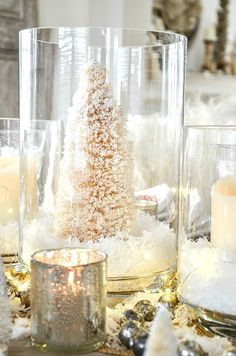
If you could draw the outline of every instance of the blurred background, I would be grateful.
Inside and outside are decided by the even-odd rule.
[[[169,30],[187,35],[189,39],[187,72],[186,120],[193,122],[216,120],[216,116],[220,118],[228,114],[233,121],[236,116],[235,102],[236,84],[236,23],[234,19],[236,12],[236,0],[0,0],[0,117],[19,117],[18,100],[19,93],[18,70],[18,32],[23,28],[38,26],[42,27],[61,26],[103,26],[165,30]]]

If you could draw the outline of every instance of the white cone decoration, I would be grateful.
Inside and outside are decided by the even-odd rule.
[[[167,309],[162,306],[158,311],[158,312],[153,322],[151,329],[150,335],[148,338],[145,349],[144,356],[177,356],[177,341],[174,335],[172,327],[170,315]]]
[[[107,82],[107,69],[94,61],[85,69],[77,91],[73,98],[73,105],[70,109],[66,131],[64,154],[61,164],[61,169],[57,201],[57,215],[55,227],[57,235],[62,238],[66,238],[72,236],[77,238],[81,241],[95,241],[102,237],[110,237],[115,235],[117,231],[126,231],[133,219],[134,203],[133,199],[132,176],[133,166],[131,152],[131,144],[127,137],[128,133],[126,128],[127,120],[121,107],[117,105],[112,95],[112,88]]]
[[[0,258],[0,344],[8,344],[9,341],[11,336],[12,328],[12,324],[10,314],[10,307],[5,279],[4,272],[4,266],[1,257]]]

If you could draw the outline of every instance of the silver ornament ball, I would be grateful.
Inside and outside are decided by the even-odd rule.
[[[190,340],[184,340],[180,342],[178,346],[178,356],[205,356],[206,354],[202,348],[197,342]]]
[[[129,345],[131,349],[132,348],[134,351],[134,346],[136,350],[138,346],[139,347],[142,342],[142,339],[147,339],[148,335],[148,333],[146,329],[142,327],[143,328],[140,328],[136,334],[135,333],[133,337],[131,337]]]
[[[135,304],[134,309],[135,311],[142,314],[144,318],[145,321],[153,321],[154,317],[155,319],[156,312],[156,308],[152,305],[150,301],[146,300],[141,300]]]
[[[144,323],[144,318],[142,314],[137,312],[136,311],[132,309],[128,309],[123,313],[121,318],[120,323],[122,325],[126,324],[129,321],[134,321],[139,323],[141,327]]]
[[[236,356],[236,348],[232,347],[224,351],[223,356]]]
[[[129,348],[131,348],[133,345],[133,341],[132,341],[134,336],[137,335],[140,329],[139,327],[139,323],[138,323],[134,321],[130,321],[123,325],[118,335],[119,339],[123,345]]]
[[[136,336],[134,336],[133,340],[133,344],[132,348],[135,356],[143,356],[143,355],[145,348],[146,342],[148,337],[148,333],[144,330],[140,331]]]
[[[178,303],[178,301],[176,293],[166,293],[161,296],[158,302],[159,305],[166,307],[170,311],[176,307]]]

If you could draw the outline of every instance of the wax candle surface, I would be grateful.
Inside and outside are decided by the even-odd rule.
[[[19,156],[0,156],[0,225],[3,225],[9,222],[13,221],[17,221],[19,216]],[[38,208],[37,185],[37,163],[35,159],[32,158],[28,160],[28,164],[26,172],[27,177],[26,182],[25,189],[25,199],[28,201],[26,206],[31,208],[27,212],[27,217],[33,217]]]
[[[236,255],[236,176],[230,176],[221,179],[214,184],[212,188],[211,195],[211,241],[214,246],[224,249],[228,252]]]
[[[2,156],[4,157],[0,157],[0,224],[4,224],[11,220],[15,220],[18,218],[19,206],[19,157],[6,157]]]

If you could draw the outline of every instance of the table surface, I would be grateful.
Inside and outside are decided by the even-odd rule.
[[[23,339],[25,340],[14,342],[12,342],[9,347],[8,356],[38,356],[42,355],[49,356],[61,356],[66,355],[63,353],[59,353],[61,354],[50,352],[44,353],[40,352],[35,349],[31,347],[30,340],[31,339]],[[104,353],[96,352],[88,354],[83,354],[83,356],[104,356]],[[71,353],[68,355],[73,356],[77,356],[78,354]],[[110,354],[105,354],[108,355]]]

